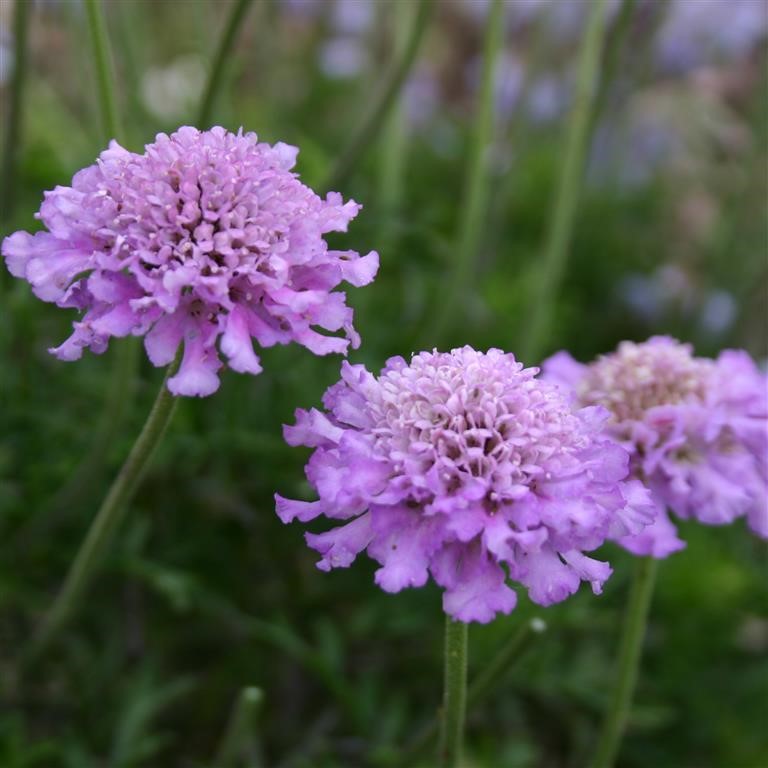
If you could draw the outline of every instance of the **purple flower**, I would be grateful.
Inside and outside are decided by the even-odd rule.
[[[599,546],[611,532],[617,535],[640,531],[653,518],[648,495],[638,482],[622,483],[628,472],[628,452],[601,433],[608,414],[598,406],[571,411],[569,399],[553,385],[535,378],[536,372],[495,348],[483,354],[467,346],[449,353],[421,352],[408,363],[402,357],[391,358],[377,378],[360,365],[342,364],[341,379],[322,398],[328,412],[297,410],[295,426],[284,427],[286,442],[316,448],[307,465],[306,476],[319,495],[317,502],[297,501],[276,496],[278,516],[286,523],[296,519],[305,522],[320,516],[346,521],[328,532],[306,535],[309,545],[321,554],[320,570],[349,566],[363,549],[380,565],[375,581],[388,593],[425,585],[430,575],[444,590],[443,609],[457,620],[486,622],[515,608],[516,596],[507,584],[508,577],[526,586],[533,601],[546,606],[564,599],[577,590],[581,580],[589,581],[597,594],[612,571],[608,565],[583,554]]]
[[[693,518],[710,525],[727,524],[744,515],[749,525],[759,536],[768,537],[768,383],[745,351],[724,350],[716,360],[694,357],[690,346],[666,337],[655,337],[643,343],[622,342],[616,351],[587,365],[578,364],[568,353],[562,351],[543,363],[544,376],[570,390],[577,406],[602,405],[611,412],[610,434],[632,454],[632,475],[650,490],[656,507],[656,521],[637,535],[620,537],[619,542],[632,553],[662,558],[684,547],[666,513],[667,507],[683,518]]]
[[[258,143],[255,133],[232,134],[219,127],[203,132],[184,126],[171,136],[159,134],[142,155],[128,152],[113,141],[95,165],[76,173],[71,185],[48,192],[38,215],[49,230],[36,233],[16,232],[3,241],[2,251],[11,274],[28,280],[39,298],[83,313],[70,338],[51,352],[64,361],[78,359],[86,347],[97,353],[104,352],[111,336],[144,335],[147,353],[154,366],[169,365],[183,340],[184,356],[178,373],[169,380],[169,389],[176,395],[209,395],[219,387],[220,351],[235,371],[257,374],[262,370],[251,340],[264,347],[296,341],[317,354],[345,353],[350,342],[356,347],[359,343],[343,293],[330,291],[343,281],[359,287],[372,281],[378,267],[378,254],[329,250],[323,236],[330,231],[344,231],[361,207],[333,192],[321,199],[291,172],[298,150],[286,144]],[[344,330],[347,339],[319,334],[313,325],[329,331]]]

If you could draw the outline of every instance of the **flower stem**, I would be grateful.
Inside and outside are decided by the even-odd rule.
[[[85,0],[84,4],[93,53],[98,95],[102,120],[107,141],[115,139],[122,142],[122,133],[115,96],[113,59],[101,0]]]
[[[122,520],[154,451],[160,442],[174,412],[177,400],[167,389],[167,382],[178,367],[178,358],[167,371],[147,419],[125,462],[121,468],[90,527],[87,535],[68,573],[64,583],[31,646],[30,657],[34,658],[47,647],[75,610],[110,545],[112,539]]]
[[[396,98],[384,123],[379,163],[378,194],[378,204],[382,214],[377,235],[377,248],[382,253],[388,253],[396,240],[393,224],[402,198],[407,142],[407,133],[402,98]],[[385,6],[382,12],[394,14],[393,23],[392,45],[395,57],[400,58],[408,43],[412,25],[413,8],[407,3],[395,3],[393,8]]]
[[[629,598],[623,624],[619,652],[617,675],[598,744],[592,768],[611,768],[617,756],[629,713],[637,679],[650,604],[653,591],[658,561],[650,557],[636,558]]]
[[[103,466],[108,449],[117,436],[131,404],[138,363],[138,341],[133,338],[124,338],[113,353],[111,374],[104,408],[89,451],[72,474],[68,482],[56,493],[51,503],[51,510],[67,506],[75,506],[82,491]],[[86,16],[90,35],[101,117],[107,141],[114,139],[121,143],[125,141],[115,97],[113,58],[101,0],[85,0]],[[27,5],[23,1],[17,5]]]
[[[467,701],[470,706],[482,699],[487,693],[493,689],[523,650],[531,635],[540,634],[546,630],[546,624],[540,619],[536,618],[523,624],[493,658],[489,664],[472,680],[468,690]]]
[[[605,35],[605,0],[591,0],[584,41],[580,51],[574,104],[568,121],[563,163],[551,216],[545,250],[539,272],[539,281],[534,291],[529,323],[522,345],[522,360],[532,365],[540,354],[543,342],[550,330],[555,302],[565,268],[580,191],[597,87],[599,66]]]
[[[15,195],[15,173],[19,151],[19,143],[21,132],[23,101],[27,72],[28,48],[27,43],[31,2],[18,1],[14,5],[13,31],[14,35],[14,67],[10,89],[10,102],[7,109],[5,138],[0,176],[1,189],[0,194],[0,220],[7,222],[11,217]]]
[[[242,765],[246,759],[249,766],[255,767],[263,764],[258,756],[260,752],[257,723],[263,703],[263,692],[257,687],[249,686],[242,689],[233,707],[225,733],[216,755],[214,765],[218,768],[227,768]]]
[[[492,0],[486,26],[480,94],[471,136],[466,177],[466,191],[461,209],[457,250],[454,262],[447,276],[447,283],[440,297],[440,303],[435,322],[431,330],[431,338],[437,341],[449,325],[465,319],[457,309],[465,304],[460,300],[471,282],[472,266],[477,257],[490,195],[490,153],[494,131],[494,95],[497,60],[503,44],[504,30],[503,18],[504,4],[501,0]]]
[[[502,647],[487,666],[469,683],[467,694],[467,707],[470,708],[479,702],[502,680],[507,672],[528,648],[530,638],[545,631],[547,627],[541,619],[535,618],[522,625],[518,629]],[[405,747],[402,754],[406,757],[418,754],[431,742],[438,729],[438,720],[434,718],[428,721]]]
[[[237,33],[252,3],[252,0],[235,0],[231,7],[231,12],[225,26],[210,69],[198,115],[198,128],[202,129],[208,126],[228,58],[233,48]]]
[[[336,189],[345,182],[359,159],[376,138],[407,77],[411,70],[424,37],[430,15],[434,4],[433,0],[419,0],[419,4],[409,37],[400,57],[395,59],[391,67],[384,77],[381,87],[377,92],[362,121],[346,147],[341,153],[321,186],[324,190]]]
[[[463,743],[467,690],[467,663],[468,627],[466,623],[455,621],[446,616],[444,675],[444,692],[439,749],[439,765],[443,768],[456,768],[460,765]]]

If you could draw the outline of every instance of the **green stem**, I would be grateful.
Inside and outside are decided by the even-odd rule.
[[[53,509],[69,506],[76,506],[82,492],[104,464],[109,447],[117,437],[133,398],[132,391],[136,378],[139,348],[137,339],[127,338],[122,340],[113,353],[112,368],[103,412],[89,451],[77,467],[68,481],[57,493],[50,504]],[[125,140],[115,98],[113,58],[102,3],[98,0],[85,0],[86,16],[90,35],[101,117],[107,141],[114,139],[122,144]]]
[[[107,141],[115,139],[122,142],[122,133],[115,96],[113,59],[101,0],[84,0],[86,15],[93,52],[99,101],[103,125]]]
[[[617,756],[630,711],[637,679],[650,604],[653,591],[658,561],[648,556],[636,560],[621,636],[616,680],[603,724],[592,768],[611,768]]]
[[[92,480],[97,478],[105,464],[105,457],[109,454],[109,450],[118,438],[127,408],[133,401],[133,392],[140,348],[138,340],[132,337],[119,340],[120,344],[115,345],[114,356],[105,405],[89,451],[76,467],[68,480],[51,500],[47,511],[51,513],[63,513],[67,510],[77,506]]]
[[[402,99],[396,98],[384,125],[381,143],[378,186],[381,215],[377,240],[377,246],[382,253],[388,253],[395,240],[392,224],[402,197],[407,136]],[[412,8],[408,2],[395,3],[394,9],[383,6],[384,13],[394,12],[393,46],[395,58],[399,58],[405,50],[410,33],[411,25]]]
[[[446,615],[444,675],[444,692],[439,749],[439,765],[443,768],[459,768],[461,761],[463,744],[467,691],[467,665],[468,627],[466,623],[454,621]]]
[[[487,666],[470,682],[467,693],[467,707],[470,708],[479,702],[502,680],[507,672],[526,650],[530,639],[535,634],[540,634],[546,630],[546,626],[540,618],[535,618],[522,625],[502,647]],[[404,749],[402,755],[406,757],[415,755],[422,751],[432,740],[438,729],[438,720],[434,717],[422,727]]]
[[[336,189],[345,182],[360,158],[376,138],[407,77],[411,70],[424,37],[430,15],[434,4],[433,0],[419,0],[419,5],[408,40],[400,57],[395,59],[389,71],[384,77],[381,87],[373,99],[362,121],[321,186],[325,189]]]
[[[626,68],[619,69],[623,53],[628,50],[627,39],[633,22],[638,0],[621,0],[621,2],[607,37],[601,70],[601,81],[596,93],[593,107],[590,114],[590,126],[589,131],[591,135],[597,119],[603,112],[607,104],[611,88],[614,84],[616,73],[620,71],[626,76]]]
[[[19,143],[21,132],[23,101],[27,72],[29,13],[32,3],[21,0],[14,3],[14,40],[15,52],[13,76],[10,86],[10,102],[8,106],[5,139],[0,177],[0,219],[6,223],[11,217],[15,196],[15,174],[19,153]]]
[[[202,129],[208,126],[222,80],[228,58],[233,48],[237,33],[252,3],[252,0],[235,0],[231,7],[231,12],[225,26],[210,69],[198,115],[198,127]]]
[[[238,766],[247,764],[250,768],[257,768],[263,764],[259,755],[260,749],[259,745],[257,721],[263,704],[263,694],[260,688],[249,686],[242,689],[233,707],[227,727],[213,764],[217,768],[234,768]]]
[[[447,278],[446,285],[440,296],[440,304],[430,336],[433,341],[438,339],[451,324],[456,324],[463,318],[459,308],[472,278],[472,269],[477,257],[490,196],[490,153],[494,132],[494,91],[497,61],[502,48],[504,33],[503,15],[504,5],[503,0],[493,0],[486,24],[480,94],[471,136],[466,177],[466,191],[462,205],[456,256]]]
[[[146,421],[126,460],[107,494],[69,571],[62,587],[31,646],[30,654],[33,658],[46,648],[75,610],[110,545],[115,532],[119,527],[145,470],[169,423],[177,401],[167,389],[167,382],[178,367],[178,357],[168,370]]]
[[[536,618],[526,622],[497,653],[491,661],[472,681],[469,687],[467,701],[470,707],[482,699],[496,686],[513,663],[519,656],[527,642],[533,634],[540,634],[546,630],[546,626],[541,619]]]
[[[530,33],[531,42],[527,45],[525,53],[525,76],[505,135],[500,138],[508,148],[527,147],[529,143],[529,136],[533,128],[528,113],[528,104],[533,86],[541,72],[548,65],[551,54],[551,40],[547,34],[552,7],[545,6],[537,17],[535,24]],[[489,215],[496,222],[507,213],[518,178],[516,171],[517,152],[511,155],[511,165],[500,181],[498,192],[494,196]],[[490,257],[488,266],[492,266],[503,252],[503,226],[490,227],[486,247]]]
[[[590,9],[584,41],[580,51],[574,104],[568,122],[564,158],[557,191],[554,201],[545,250],[538,274],[539,282],[534,291],[529,324],[522,345],[522,360],[531,365],[535,361],[550,330],[554,307],[566,263],[580,191],[591,124],[591,117],[597,88],[598,74],[605,34],[605,0],[593,0],[589,5]]]

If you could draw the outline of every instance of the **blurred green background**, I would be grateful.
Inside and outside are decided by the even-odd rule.
[[[434,714],[441,694],[443,616],[436,587],[387,596],[372,584],[373,564],[361,558],[350,571],[319,573],[299,527],[281,525],[271,495],[308,496],[302,468],[308,453],[284,445],[280,429],[298,407],[313,407],[338,375],[340,358],[317,358],[299,347],[263,350],[264,373],[256,378],[225,372],[219,392],[205,400],[184,400],[96,584],[63,638],[22,678],[16,663],[48,606],[110,481],[143,421],[162,376],[144,358],[124,422],[105,453],[106,466],[82,467],[103,417],[115,349],[66,365],[45,352],[66,337],[74,313],[37,301],[26,284],[3,274],[0,314],[0,767],[212,767],[235,701],[246,685],[262,688],[265,704],[236,765],[290,768],[431,765],[430,750],[406,758],[401,750]],[[565,347],[582,360],[609,350],[620,340],[667,332],[694,343],[701,355],[738,345],[766,362],[768,79],[766,75],[767,6],[764,0],[627,0],[608,3],[608,32],[587,166],[570,254],[545,353]],[[511,0],[504,5],[504,50],[496,65],[489,201],[467,283],[441,334],[431,331],[453,274],[488,6],[484,0],[436,1],[425,41],[394,109],[340,191],[365,205],[341,247],[381,252],[381,271],[373,286],[349,292],[364,343],[350,358],[377,371],[389,355],[467,343],[516,350],[523,344],[560,166],[577,56],[589,0]],[[739,523],[723,530],[682,523],[688,548],[662,564],[635,706],[619,763],[620,768],[766,768],[768,764],[768,577],[766,548]],[[413,0],[256,0],[240,31],[215,106],[215,122],[300,146],[298,170],[317,189],[352,134],[414,12]],[[471,629],[471,675],[531,618],[542,617],[548,629],[527,639],[513,667],[468,715],[467,766],[494,768],[577,768],[588,760],[609,688],[618,627],[631,563],[627,552],[606,546],[616,572],[600,599],[583,590],[565,603],[542,611],[522,595],[514,614]],[[43,193],[93,161],[104,145],[83,8],[77,0],[29,2],[29,66],[12,196],[4,202],[2,233],[31,228]],[[194,122],[209,63],[231,4],[221,0],[111,0],[105,3],[128,147],[137,151],[159,131]],[[13,1],[0,0],[0,85],[6,118],[14,63]]]

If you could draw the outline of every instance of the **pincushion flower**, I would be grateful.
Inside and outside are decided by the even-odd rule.
[[[611,412],[610,432],[632,455],[632,475],[650,489],[656,509],[656,521],[639,534],[618,539],[632,553],[662,558],[684,546],[666,512],[668,508],[681,518],[693,518],[708,525],[725,525],[744,515],[753,532],[768,538],[768,383],[745,351],[725,350],[716,360],[694,357],[690,346],[667,337],[654,337],[644,343],[622,342],[614,353],[601,357],[587,366],[577,362],[566,352],[560,352],[543,364],[544,375],[570,391],[578,406],[601,405]]]
[[[252,341],[263,347],[295,341],[317,354],[342,353],[359,342],[343,292],[331,292],[342,280],[359,287],[372,281],[378,268],[378,255],[328,249],[325,233],[345,230],[361,206],[332,192],[323,201],[292,172],[298,150],[286,144],[259,143],[254,133],[231,133],[219,127],[204,132],[185,126],[170,136],[160,133],[142,154],[131,153],[113,141],[95,164],[75,174],[70,187],[60,186],[47,194],[38,216],[48,229],[37,233],[17,232],[5,239],[1,250],[12,275],[28,280],[38,298],[82,312],[71,336],[51,352],[64,361],[80,358],[84,347],[101,354],[112,336],[143,335],[147,354],[155,366],[169,365],[183,341],[184,351],[179,371],[167,384],[173,394],[205,396],[218,389],[222,353],[231,369],[256,375],[261,369]],[[344,332],[346,339],[319,334],[314,328]]]
[[[581,580],[589,581],[597,594],[610,574],[610,566],[583,553],[599,546],[610,533],[637,532],[652,519],[646,491],[637,482],[622,482],[628,473],[628,452],[601,433],[608,414],[601,406],[571,411],[568,399],[553,385],[536,378],[537,369],[525,369],[512,355],[493,348],[485,354],[466,347],[447,353],[421,352],[408,363],[402,357],[391,358],[377,378],[360,365],[342,364],[341,378],[322,398],[326,410],[296,410],[296,425],[284,427],[287,443],[315,448],[305,471],[320,500],[309,502],[276,497],[278,515],[286,522],[324,517],[345,523],[324,533],[305,535],[309,545],[321,554],[320,569],[347,567],[363,549],[382,566],[376,571],[375,582],[387,592],[425,585],[430,575],[444,590],[444,611],[457,620],[486,622],[515,608],[516,594],[507,584],[508,577],[526,586],[533,601],[546,606],[564,599],[577,590]]]

